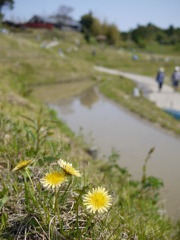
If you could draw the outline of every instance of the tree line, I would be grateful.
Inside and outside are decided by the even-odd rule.
[[[147,44],[154,42],[156,42],[162,45],[180,45],[180,28],[176,28],[171,25],[166,29],[162,29],[158,27],[153,24],[150,23],[145,26],[139,25],[134,29],[127,32],[125,32],[121,34],[122,38],[124,41],[131,40],[141,48],[145,48]]]
[[[121,38],[120,35],[121,35],[119,30],[117,26],[114,24],[109,24],[105,21],[102,23],[100,22],[98,18],[94,17],[92,13],[91,12],[87,14],[86,14],[81,17],[80,22],[82,26],[82,32],[84,33],[85,39],[89,42],[91,41],[89,40],[93,37],[97,39],[98,37],[103,35],[105,37],[104,39],[108,44],[113,45],[118,45],[118,42],[119,44]]]
[[[157,42],[158,44],[167,45],[180,45],[180,28],[176,28],[171,25],[166,29],[162,29],[150,23],[145,26],[139,25],[134,29],[126,32],[120,32],[118,28],[115,24],[109,24],[106,22],[101,23],[98,18],[94,17],[92,13],[91,12],[82,16],[80,22],[82,25],[82,31],[84,34],[87,41],[90,41],[90,38],[93,37],[97,38],[100,35],[104,35],[106,38],[107,43],[111,44],[112,45],[116,45],[123,41],[130,41],[137,45],[137,46],[141,48],[145,48],[147,44],[154,42]]]

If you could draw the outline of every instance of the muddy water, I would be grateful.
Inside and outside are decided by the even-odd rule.
[[[162,179],[165,185],[165,187],[162,192],[162,198],[168,213],[173,219],[180,218],[180,189],[179,185],[180,181],[180,140],[170,135],[162,130],[151,125],[141,119],[136,117],[98,93],[97,89],[92,89],[92,88],[80,95],[70,99],[63,100],[49,105],[56,110],[60,118],[64,120],[74,132],[83,134],[85,139],[90,145],[97,146],[101,154],[108,156],[114,148],[120,155],[120,160],[119,162],[122,167],[127,167],[134,179],[139,179],[142,175],[142,168],[146,155],[150,148],[155,147],[155,151],[148,163],[148,167],[147,171],[148,175],[152,175]]]

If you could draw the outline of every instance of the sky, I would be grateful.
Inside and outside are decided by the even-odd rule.
[[[103,22],[105,20],[111,24],[116,24],[120,31],[128,31],[137,27],[137,25],[145,25],[151,22],[157,26],[163,28],[163,29],[168,28],[171,24],[175,27],[180,27],[180,0],[64,0],[14,0],[15,2],[13,10],[4,9],[5,18],[8,19],[18,21],[25,21],[30,19],[34,14],[43,16],[47,16],[56,13],[58,8],[63,5],[71,7],[74,9],[71,15],[75,20],[80,20],[81,16],[91,11],[93,15]]]

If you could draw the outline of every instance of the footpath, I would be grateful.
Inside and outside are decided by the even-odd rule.
[[[174,91],[172,87],[165,84],[164,84],[162,89],[159,93],[158,86],[158,85],[154,78],[135,74],[131,73],[123,72],[122,71],[105,68],[106,67],[94,66],[95,70],[98,71],[109,74],[114,75],[118,75],[132,80],[136,82],[137,86],[143,93],[143,95],[151,101],[155,102],[156,105],[166,111],[168,111],[174,113],[180,114],[180,94]]]

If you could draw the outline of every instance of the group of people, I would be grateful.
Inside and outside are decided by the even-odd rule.
[[[175,91],[177,90],[180,82],[180,67],[178,66],[176,66],[172,74],[171,78],[171,82],[173,87]],[[165,72],[163,67],[160,67],[156,77],[157,84],[158,82],[158,87],[159,91],[161,91],[164,81],[165,76]]]

